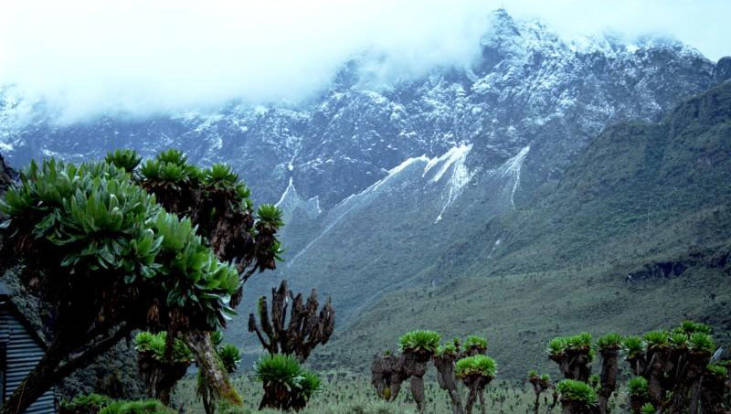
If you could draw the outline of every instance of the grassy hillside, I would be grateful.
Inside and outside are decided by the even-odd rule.
[[[415,280],[411,289],[388,294],[348,326],[341,326],[334,341],[317,358],[322,365],[342,363],[365,370],[373,354],[395,346],[398,335],[412,328],[434,328],[448,336],[475,333],[487,335],[491,343],[489,352],[501,362],[501,375],[519,377],[530,367],[549,366],[544,350],[550,337],[587,330],[595,334],[616,331],[629,334],[675,324],[687,318],[708,322],[716,328],[716,336],[728,346],[731,329],[731,236],[731,185],[731,84],[724,84],[681,104],[659,124],[629,123],[608,128],[577,158],[555,190],[538,205],[518,205],[516,211],[472,224],[472,232],[463,236],[464,243],[448,247],[432,266]],[[662,270],[668,264],[684,271],[665,275]],[[630,272],[635,277],[631,283],[624,280]]]

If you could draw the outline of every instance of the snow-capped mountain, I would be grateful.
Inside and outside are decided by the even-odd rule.
[[[306,102],[288,105],[254,105],[233,103],[214,113],[190,113],[127,119],[111,116],[68,125],[55,124],[53,114],[42,102],[27,102],[11,87],[4,87],[0,104],[0,150],[16,168],[37,157],[56,156],[76,161],[102,157],[110,148],[133,147],[148,157],[168,147],[182,148],[194,163],[226,162],[234,166],[250,186],[257,202],[275,202],[284,209],[287,221],[284,238],[287,255],[281,273],[290,278],[295,288],[317,287],[330,294],[346,318],[384,291],[418,275],[438,252],[459,244],[465,227],[480,226],[502,212],[535,202],[553,189],[570,162],[608,125],[628,119],[655,120],[682,99],[700,92],[729,76],[729,61],[723,60],[716,65],[685,44],[666,39],[646,38],[630,44],[606,35],[580,41],[563,39],[538,21],[517,21],[501,10],[494,12],[479,45],[480,58],[465,67],[435,67],[424,76],[385,83],[376,76],[379,64],[362,55],[344,64],[328,89]]]

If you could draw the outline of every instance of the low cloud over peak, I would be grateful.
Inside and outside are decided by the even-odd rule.
[[[147,114],[214,107],[233,99],[255,102],[300,100],[326,86],[343,61],[367,49],[385,55],[394,66],[388,73],[417,74],[436,65],[467,64],[478,51],[479,38],[487,29],[489,11],[502,7],[517,18],[539,18],[564,36],[588,35],[610,30],[629,36],[660,34],[672,36],[692,45],[714,61],[728,52],[726,39],[731,38],[731,31],[724,20],[731,16],[731,2],[708,0],[702,1],[620,0],[612,2],[597,0],[516,1],[358,0],[345,1],[333,0],[248,2],[226,1],[199,2],[173,1],[82,1],[48,2],[34,0],[2,4],[0,13],[0,85],[14,84],[19,90],[35,99],[45,99],[70,121],[104,113]]]

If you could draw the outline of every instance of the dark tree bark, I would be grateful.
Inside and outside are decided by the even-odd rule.
[[[227,373],[219,363],[216,351],[211,341],[209,332],[201,331],[188,331],[183,333],[183,340],[193,353],[198,367],[205,380],[215,393],[214,397],[225,400],[235,405],[241,405],[243,402],[239,394],[231,384]]]
[[[443,354],[434,357],[433,359],[437,372],[437,379],[440,387],[448,392],[451,401],[453,414],[464,414],[464,411],[459,393],[457,389],[457,385],[455,373],[455,362],[456,356],[451,354]]]
[[[601,381],[601,386],[598,392],[598,400],[600,413],[604,414],[608,413],[608,400],[616,389],[618,372],[618,349],[604,349],[600,351],[602,358]]]
[[[294,354],[301,363],[307,359],[314,348],[318,345],[327,343],[334,330],[334,311],[330,298],[318,313],[319,304],[316,289],[312,291],[305,304],[302,294],[294,295],[288,288],[287,281],[283,280],[278,289],[272,289],[272,301],[270,318],[266,297],[261,297],[258,306],[258,314],[261,327],[257,326],[257,320],[255,314],[249,314],[248,332],[255,332],[263,347],[271,354]],[[285,324],[287,317],[289,307],[289,323]]]

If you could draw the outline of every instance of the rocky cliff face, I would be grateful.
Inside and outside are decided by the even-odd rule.
[[[1,154],[0,155],[0,194],[4,193],[11,183],[15,175],[15,173],[6,163]]]

